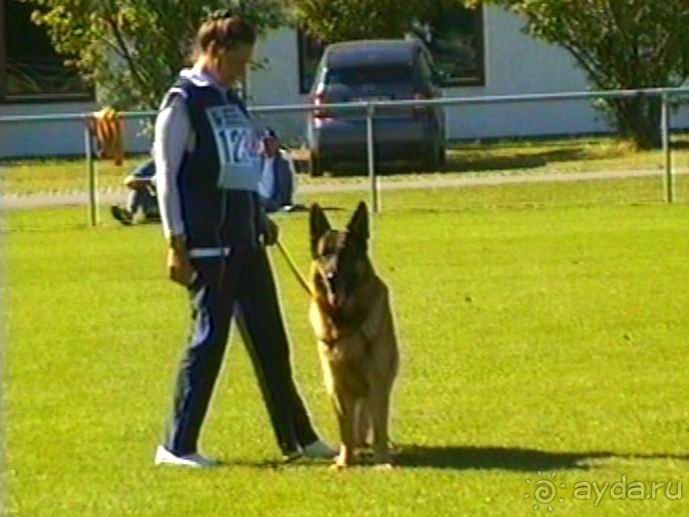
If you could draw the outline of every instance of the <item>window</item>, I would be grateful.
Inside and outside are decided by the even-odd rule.
[[[442,14],[424,24],[418,24],[413,31],[414,35],[425,42],[433,57],[435,68],[442,87],[480,85],[485,84],[483,25],[483,8],[469,9],[461,7],[449,7]],[[325,47],[323,43],[302,30],[298,30],[298,39],[300,79],[300,93],[308,93],[314,80],[317,67]]]
[[[441,15],[425,24],[416,26],[413,32],[420,39],[425,42],[432,54],[437,75],[440,81],[440,85],[444,87],[478,85],[484,85],[483,8],[469,9],[459,7],[447,8]]]
[[[35,9],[34,5],[21,3],[17,0],[0,0],[0,101],[10,102],[36,100],[65,100],[88,99],[93,97],[93,91],[81,79],[76,70],[64,66],[64,57],[57,54],[53,48],[44,27],[38,27],[31,22],[31,12]]]
[[[319,62],[326,45],[316,38],[310,35],[304,29],[298,29],[297,34],[298,41],[299,69],[300,74],[299,81],[300,93],[305,94],[309,92],[315,79]]]
[[[379,66],[364,66],[348,68],[332,69],[327,73],[326,84],[336,84],[349,86],[353,86],[370,84],[403,83],[408,82],[413,73],[413,69],[407,66],[383,65]]]

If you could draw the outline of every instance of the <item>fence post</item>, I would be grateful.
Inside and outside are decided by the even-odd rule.
[[[89,120],[85,117],[84,131],[86,160],[87,168],[89,195],[89,222],[90,226],[94,227],[98,225],[98,214],[97,191],[97,186],[93,153],[92,137],[89,125]]]
[[[380,212],[379,203],[378,183],[375,168],[374,141],[374,135],[373,120],[375,112],[375,105],[369,103],[366,108],[367,120],[367,148],[368,172],[371,184],[371,202],[373,214]]]
[[[671,148],[670,135],[670,117],[667,94],[662,94],[661,117],[662,145],[663,148],[665,177],[665,201],[668,203],[674,203],[674,191]]]

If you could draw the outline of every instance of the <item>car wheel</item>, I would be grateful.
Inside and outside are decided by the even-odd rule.
[[[443,166],[447,164],[447,150],[445,146],[446,145],[441,145],[440,148],[439,156],[438,160],[440,166]]]
[[[434,143],[427,152],[423,162],[423,166],[424,170],[429,171],[433,171],[437,170],[442,162],[441,154],[444,154],[442,146],[438,143]]]
[[[310,153],[309,168],[309,172],[311,177],[318,177],[323,175],[323,165],[321,157],[319,151],[312,150]]]

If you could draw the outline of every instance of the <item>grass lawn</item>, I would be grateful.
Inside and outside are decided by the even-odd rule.
[[[4,352],[5,498],[8,513],[24,515],[249,515],[292,516],[351,515],[539,515],[549,510],[535,499],[547,482],[555,482],[554,515],[686,515],[689,510],[689,416],[686,353],[689,336],[689,204],[655,204],[657,180],[647,180],[385,192],[383,213],[375,218],[373,252],[378,271],[391,286],[402,348],[402,367],[394,398],[393,439],[401,446],[400,467],[388,473],[362,468],[332,473],[326,463],[281,464],[247,354],[237,339],[232,344],[202,439],[203,451],[226,462],[220,469],[193,472],[153,467],[152,460],[171,401],[173,379],[187,329],[186,294],[164,278],[162,237],[155,224],[124,228],[108,220],[98,229],[87,229],[83,208],[6,212],[3,225],[7,279],[3,286],[8,335]],[[277,253],[272,253],[292,341],[295,372],[316,423],[328,440],[336,439],[335,422],[323,389],[314,341],[306,319],[307,299]],[[278,216],[286,246],[304,271],[308,266],[306,213]],[[318,197],[337,225],[346,222],[360,195],[332,194]],[[650,497],[653,483],[671,483]]]
[[[401,169],[396,165],[381,168],[379,172],[385,176],[384,181],[390,182],[417,179],[459,178],[548,173],[564,174],[609,171],[627,171],[632,170],[663,171],[664,159],[662,151],[636,151],[627,143],[614,139],[602,137],[598,138],[574,138],[563,140],[527,140],[468,143],[455,143],[448,151],[448,163],[439,172],[421,174],[409,168]],[[86,191],[88,187],[86,164],[83,158],[74,159],[20,160],[0,162],[0,190],[6,194],[21,195],[48,192],[63,192]],[[121,167],[115,167],[111,161],[97,163],[99,189],[104,192],[122,188],[122,180],[131,169],[147,157],[141,156],[130,156]],[[304,185],[367,183],[366,175],[341,175],[349,169],[345,169],[325,177],[312,178],[305,174],[299,174],[299,184]],[[689,138],[685,135],[674,135],[673,160],[676,172],[686,172],[689,168]],[[356,170],[365,170],[364,166]]]

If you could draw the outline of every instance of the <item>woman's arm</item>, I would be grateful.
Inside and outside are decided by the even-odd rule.
[[[154,155],[156,170],[156,185],[163,229],[166,238],[173,236],[186,234],[181,213],[181,202],[177,180],[184,155],[193,143],[193,133],[184,99],[179,95],[174,95],[168,105],[160,111],[156,121],[154,147]]]
[[[160,112],[156,121],[154,146],[158,199],[164,234],[168,241],[167,269],[170,279],[183,285],[187,285],[192,281],[193,271],[188,252],[184,225],[182,217],[178,178],[184,154],[193,146],[193,132],[184,101],[180,96],[174,96]]]

